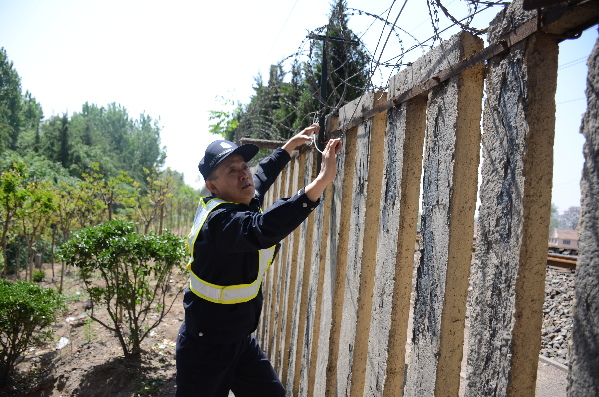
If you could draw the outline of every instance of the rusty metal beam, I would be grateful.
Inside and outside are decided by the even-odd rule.
[[[248,138],[240,138],[240,144],[253,144],[257,146],[261,149],[275,149],[283,146],[287,141],[267,140]],[[313,146],[304,144],[299,146],[294,149],[295,155],[299,152],[299,153],[303,153],[313,148]]]
[[[343,132],[357,126],[365,120],[373,117],[378,114],[420,95],[424,95],[431,89],[439,85],[450,78],[475,66],[499,54],[519,42],[525,39],[537,31],[538,25],[537,19],[531,19],[507,35],[497,42],[479,51],[457,63],[439,72],[434,76],[429,79],[377,106],[352,119],[346,124],[329,132],[332,137],[340,135]]]
[[[257,146],[261,149],[275,149],[282,146],[287,142],[285,141],[281,141],[267,140],[248,138],[241,138],[240,140],[240,144],[253,144]]]

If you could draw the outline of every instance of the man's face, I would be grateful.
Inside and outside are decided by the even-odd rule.
[[[206,181],[206,186],[212,193],[215,197],[232,202],[249,204],[255,193],[255,188],[251,171],[241,155],[234,154],[228,157],[220,163],[212,173],[213,179]]]

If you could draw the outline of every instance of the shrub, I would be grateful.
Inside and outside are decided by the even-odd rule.
[[[35,284],[22,281],[12,282],[5,280],[0,280],[0,342],[2,350],[0,352],[0,386],[4,385],[13,371],[18,359],[30,346],[41,345],[51,339],[54,331],[48,327],[56,321],[59,311],[66,309],[63,297],[51,289],[43,288]]]
[[[67,264],[80,268],[80,274],[92,303],[91,318],[115,333],[126,357],[137,357],[141,352],[141,342],[162,320],[172,306],[165,304],[173,270],[182,263],[185,253],[184,240],[168,232],[159,237],[154,234],[138,235],[132,222],[114,220],[103,224],[78,231],[73,238],[61,246],[59,255]],[[95,315],[96,305],[102,305],[108,312],[112,325],[107,324]],[[154,319],[150,314],[158,314]]]
[[[36,282],[41,282],[44,280],[45,276],[45,272],[42,270],[35,270],[33,273],[33,281]]]

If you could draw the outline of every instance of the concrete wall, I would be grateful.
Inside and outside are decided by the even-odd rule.
[[[489,62],[487,80],[487,98],[484,111],[484,131],[482,139],[483,160],[477,244],[471,278],[472,294],[466,396],[491,395],[534,396],[542,323],[542,309],[549,223],[553,161],[553,143],[555,119],[555,98],[558,48],[556,42],[544,35],[530,37],[511,48],[509,52],[495,57]],[[497,40],[519,21],[525,20],[527,16],[516,8],[509,8],[504,15],[499,15],[491,25],[489,34],[490,40]]]
[[[436,47],[390,80],[388,93],[369,93],[342,107],[335,117],[330,116],[327,126],[343,136],[344,152],[337,158],[338,177],[323,195],[321,204],[301,227],[288,237],[264,282],[264,315],[258,329],[260,341],[291,396],[456,396],[461,385],[467,396],[534,396],[540,342],[547,241],[550,210],[558,46],[554,37],[530,31],[537,11],[523,12],[521,0],[516,0],[496,17],[488,31],[489,44],[504,43],[486,63],[477,62],[461,68],[468,57],[482,49],[482,40],[462,31]],[[595,53],[590,71],[589,108],[582,130],[586,137],[580,253],[576,313],[570,391],[571,395],[597,395],[597,368],[599,302],[597,248],[599,182],[596,163],[599,148],[596,130],[597,110]],[[316,176],[317,154],[312,151],[294,158],[266,198],[270,204],[280,196],[290,196]],[[471,304],[466,380],[461,381],[467,299]],[[477,244],[473,255],[472,248],[480,152],[482,159]],[[421,251],[415,256],[416,228],[421,196]],[[403,103],[386,102],[401,95]],[[486,81],[486,99],[483,110],[483,85]],[[374,108],[378,114],[364,116]]]
[[[456,395],[459,389],[467,290],[471,253],[475,206],[476,202],[478,158],[480,139],[480,120],[483,83],[483,71],[481,65],[451,79],[429,93],[427,109],[423,185],[422,243],[423,249],[417,277],[411,357],[404,394],[408,396],[437,395]],[[446,47],[454,48],[455,54],[450,57],[461,59],[482,48],[482,40],[464,33],[453,38],[457,44]]]
[[[585,159],[581,183],[581,215],[579,224],[580,238],[580,247],[576,278],[574,316],[568,384],[568,396],[577,397],[599,395],[599,328],[598,324],[599,312],[599,149],[599,42],[597,42],[587,63],[589,70],[586,93],[587,97],[587,110],[583,117],[581,131],[586,140],[583,150]]]

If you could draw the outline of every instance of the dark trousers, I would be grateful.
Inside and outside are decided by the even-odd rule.
[[[179,332],[176,348],[176,365],[177,369],[176,382],[177,386],[176,397],[208,396],[213,397],[227,397],[230,389],[238,397],[264,396],[281,397],[285,395],[285,390],[267,357],[253,336],[249,336],[236,343],[228,344],[217,344],[209,343],[199,336],[193,336],[187,332],[184,321]]]

